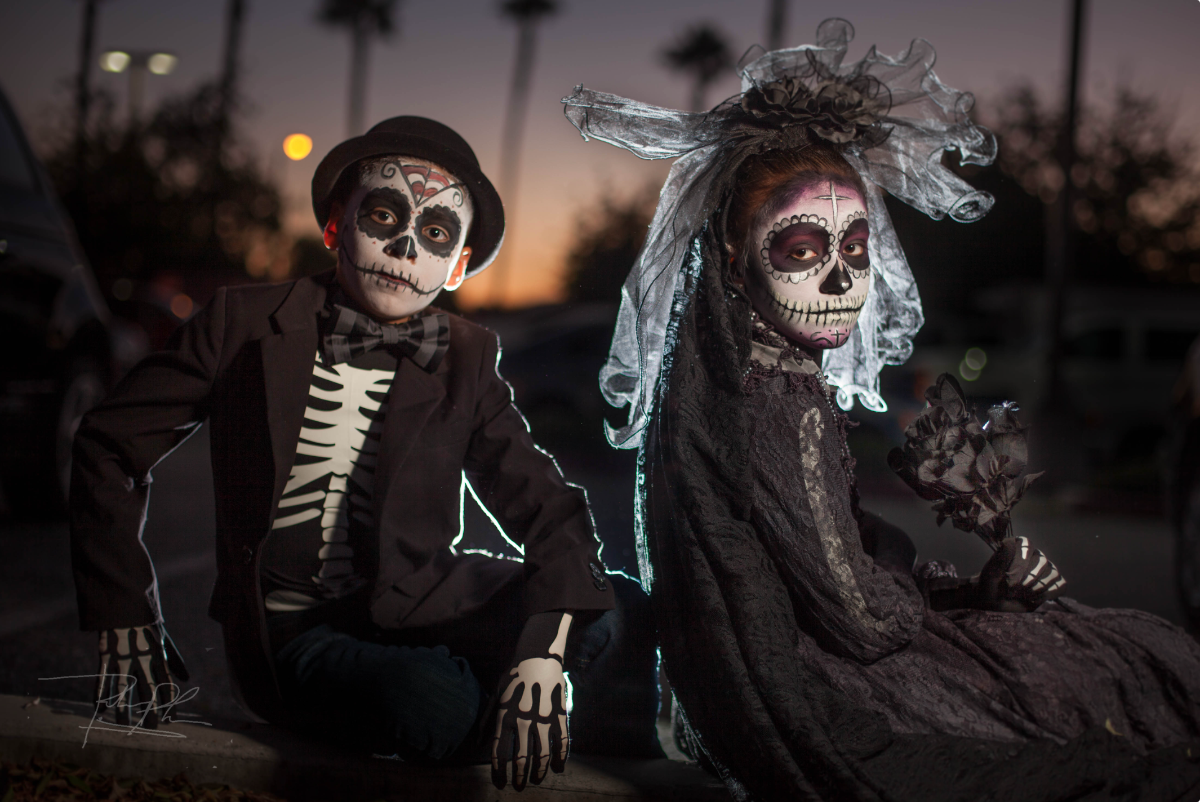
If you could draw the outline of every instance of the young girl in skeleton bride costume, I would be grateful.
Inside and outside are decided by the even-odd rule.
[[[894,60],[871,51],[859,63],[842,64],[853,29],[843,20],[828,20],[818,30],[817,45],[767,53],[743,69],[743,93],[705,113],[677,112],[579,88],[565,100],[567,117],[585,134],[649,158],[678,158],[664,187],[645,247],[623,291],[621,312],[601,386],[613,405],[631,405],[629,425],[609,433],[615,446],[639,448],[639,554],[686,747],[720,774],[738,799],[937,800],[1181,799],[1200,784],[1200,649],[1182,630],[1139,610],[1096,610],[1061,597],[1064,583],[1054,565],[1024,539],[1007,539],[975,579],[922,585],[914,577],[915,548],[904,534],[859,508],[842,408],[885,409],[877,381],[881,365],[903,363],[922,318],[917,290],[883,203],[882,189],[936,218],[974,221],[990,210],[992,197],[973,190],[941,164],[944,151],[956,148],[963,162],[988,165],[996,155],[993,136],[967,118],[971,97],[943,86],[932,71],[933,49],[922,39]]]

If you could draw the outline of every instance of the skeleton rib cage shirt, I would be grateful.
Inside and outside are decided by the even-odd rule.
[[[264,545],[261,572],[266,609],[271,612],[290,612],[309,609],[350,594],[367,584],[355,555],[363,555],[373,531],[372,507],[373,482],[389,392],[397,364],[396,357],[381,347],[346,363],[327,365],[316,355],[304,419],[291,472],[278,506],[274,523]]]

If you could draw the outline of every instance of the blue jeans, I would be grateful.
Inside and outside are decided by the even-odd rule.
[[[276,673],[294,723],[312,736],[411,759],[478,758],[490,753],[488,701],[508,667],[523,621],[520,612],[520,588],[515,583],[498,593],[483,611],[438,628],[348,634],[322,623],[286,643],[275,656]],[[573,752],[650,757],[662,757],[655,726],[658,709],[657,653],[647,597],[636,583],[620,575],[610,575],[617,602],[616,608],[601,615],[577,614],[568,642],[565,664],[572,683],[571,739]]]

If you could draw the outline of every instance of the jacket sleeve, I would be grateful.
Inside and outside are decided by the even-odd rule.
[[[864,552],[863,534],[855,517],[840,436],[828,408],[816,403],[804,404],[800,396],[758,392],[749,399],[757,425],[750,451],[755,494],[753,520],[793,596],[797,618],[826,650],[868,664],[908,644],[919,633],[923,620],[923,600],[911,575],[911,561],[907,570],[879,564]]]
[[[98,630],[151,624],[161,620],[156,575],[142,539],[154,466],[198,429],[208,413],[208,404],[221,355],[225,332],[226,290],[220,288],[210,304],[173,334],[164,350],[150,355],[131,370],[104,401],[84,416],[75,438],[70,493],[70,528],[72,561],[82,630]]]
[[[473,429],[464,463],[465,474],[479,498],[508,536],[523,546],[526,582],[525,601],[527,615],[554,610],[605,610],[613,608],[613,593],[598,555],[599,546],[584,489],[566,482],[554,460],[534,444],[524,419],[512,403],[511,390],[497,372],[499,349],[495,335],[489,335],[483,354]]]

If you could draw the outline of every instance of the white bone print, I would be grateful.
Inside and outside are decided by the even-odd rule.
[[[387,404],[376,399],[389,391],[394,374],[391,370],[361,369],[345,364],[326,366],[316,359],[310,396],[296,454],[319,458],[306,464],[294,465],[282,495],[272,530],[278,532],[319,517],[322,537],[319,572],[312,578],[315,595],[313,600],[341,598],[361,586],[365,581],[353,568],[354,551],[349,542],[350,517],[368,525],[371,521],[371,497],[380,436]],[[298,602],[293,596],[288,603],[268,595],[267,609],[281,610]],[[321,403],[322,408],[315,408],[312,398]]]

